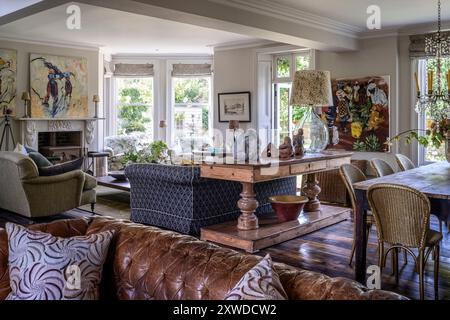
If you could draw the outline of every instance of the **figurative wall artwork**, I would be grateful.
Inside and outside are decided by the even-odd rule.
[[[15,109],[16,103],[16,85],[17,63],[17,52],[14,50],[4,49],[0,49],[0,107],[2,111],[4,106],[5,106],[12,110],[13,114]]]
[[[328,123],[330,128],[337,129],[339,138],[334,148],[357,151],[374,152],[384,152],[388,151],[388,146],[385,142],[389,136],[389,90],[390,82],[389,76],[375,76],[355,79],[348,79],[332,80],[334,106],[327,107],[323,108],[322,118]]]
[[[30,59],[30,76],[31,98],[31,114],[33,118],[83,118],[88,117],[88,95],[87,72],[87,61],[85,58],[54,56],[48,55],[31,54]]]

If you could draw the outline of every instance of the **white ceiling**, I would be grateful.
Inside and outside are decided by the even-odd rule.
[[[0,7],[0,17],[5,15],[16,11],[21,9],[39,2],[41,2],[41,0],[1,0]]]
[[[382,28],[399,29],[408,26],[426,23],[435,22],[437,18],[437,0],[269,0],[273,4],[278,4],[283,5],[335,20],[361,28],[366,28],[366,21],[368,16],[366,12],[369,5],[378,5],[381,10],[381,16]],[[443,20],[450,20],[450,0],[442,0],[442,16]],[[264,2],[268,0],[261,0]]]
[[[100,46],[104,51],[112,54],[129,53],[144,54],[213,54],[213,47],[220,44],[253,42],[259,40],[242,35],[166,20],[93,6],[81,4],[81,30],[69,30],[66,26],[66,20],[68,16],[65,11],[68,5],[56,7],[13,22],[0,27],[0,37],[59,43],[76,44],[90,46]]]
[[[67,17],[65,10],[68,5],[63,5],[37,13],[4,25],[0,26],[0,37],[30,40],[102,47],[107,52],[114,54],[120,53],[165,54],[212,54],[214,46],[248,43],[258,41],[258,39],[243,35],[188,24],[190,20],[184,20],[184,23],[88,5],[80,4],[82,17],[82,30],[68,30],[65,25]],[[338,30],[362,37],[371,33],[366,29],[367,7],[374,4],[381,7],[381,15],[382,31],[405,30],[425,24],[430,24],[429,30],[435,28],[437,13],[437,0],[203,0],[224,4],[251,11],[263,12],[269,16],[273,15],[288,19],[297,19],[315,26],[337,26]],[[41,1],[35,0],[0,0],[0,16],[20,9]],[[442,0],[442,9],[443,21],[450,22],[450,0]],[[234,29],[236,33],[241,29]]]

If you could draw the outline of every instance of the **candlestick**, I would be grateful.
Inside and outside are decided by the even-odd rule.
[[[447,84],[448,92],[450,92],[450,70],[449,68],[447,75]]]
[[[98,103],[100,100],[99,96],[96,94],[95,94],[92,101],[94,102],[95,110],[94,118],[98,118]]]
[[[432,94],[433,90],[433,84],[434,72],[432,71],[431,70],[428,74],[428,90],[429,94]]]
[[[420,89],[418,75],[416,71],[414,75],[415,77],[416,89],[417,93],[420,93]]]

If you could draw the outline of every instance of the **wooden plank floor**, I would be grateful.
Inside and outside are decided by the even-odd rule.
[[[275,261],[281,262],[304,269],[320,272],[333,277],[342,277],[353,278],[353,267],[348,265],[349,257],[352,243],[353,225],[352,221],[348,220],[338,224],[328,227],[311,234],[262,250],[256,254],[263,256],[269,253]],[[392,271],[390,256],[383,271],[382,282],[382,289],[393,291],[414,299],[419,299],[419,291],[418,274],[414,272],[414,265],[412,257],[408,256],[408,264],[404,266],[404,257],[401,253],[399,260],[400,278],[399,286],[395,286],[395,277],[391,275]],[[444,237],[441,249],[439,287],[439,299],[450,300],[450,236],[444,226]],[[373,227],[370,236],[368,250],[368,261],[367,266],[377,263],[378,256],[377,251],[376,231]],[[430,259],[427,265],[426,274],[426,299],[434,299],[433,274],[433,261]],[[431,227],[439,231],[437,220],[433,216]]]

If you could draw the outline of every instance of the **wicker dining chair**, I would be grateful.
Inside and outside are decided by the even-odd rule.
[[[395,161],[396,159],[398,165],[402,171],[410,170],[415,168],[416,167],[414,164],[408,157],[399,153],[395,155]],[[447,227],[448,225],[446,220],[441,220],[441,216],[436,215],[439,221],[439,233],[440,231],[442,234],[443,227],[444,222]]]
[[[367,193],[368,199],[370,205],[375,219],[379,248],[379,265],[381,269],[384,268],[387,254],[392,250],[393,252],[395,277],[397,285],[399,281],[398,260],[398,252],[400,248],[404,249],[413,257],[419,272],[419,283],[420,299],[424,300],[424,275],[426,263],[431,253],[434,261],[434,287],[435,299],[438,299],[438,286],[440,243],[442,239],[442,233],[430,229],[430,203],[428,198],[423,194],[417,190],[403,185],[387,184],[374,184],[369,189]],[[389,248],[386,252],[384,247],[385,243],[389,244]],[[418,256],[414,253],[413,249],[418,249]]]
[[[395,172],[392,168],[386,161],[379,159],[374,159],[370,161],[370,165],[375,172],[377,177],[381,177],[389,175],[396,173]]]
[[[410,170],[415,168],[415,166],[413,162],[407,157],[401,154],[397,154],[395,155],[396,161],[397,163],[401,170],[401,171],[405,171]]]
[[[339,172],[341,177],[348,192],[350,198],[352,209],[353,214],[353,218],[355,221],[356,203],[356,198],[355,191],[353,187],[355,183],[367,180],[365,175],[357,166],[350,164],[344,164],[339,168]],[[374,223],[374,219],[372,215],[368,213],[366,226],[367,238],[368,240],[372,226]],[[354,223],[354,233],[352,247],[349,261],[349,265],[353,264],[352,263],[355,252],[355,246],[356,226]]]

